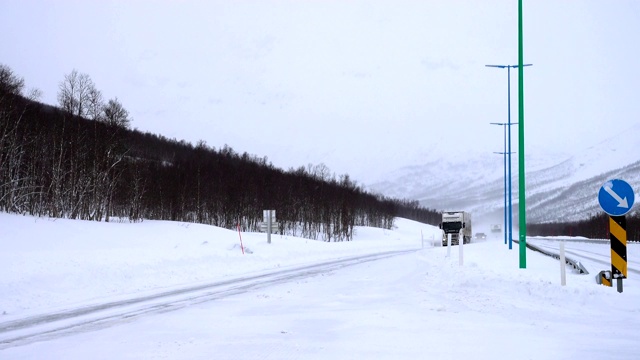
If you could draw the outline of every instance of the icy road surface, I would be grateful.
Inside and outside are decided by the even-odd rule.
[[[568,287],[559,287],[559,263],[530,251],[528,270],[517,269],[517,260],[504,258],[517,253],[506,251],[498,241],[467,245],[464,266],[459,266],[456,250],[449,259],[444,248],[432,248],[352,266],[312,273],[303,278],[293,277],[289,281],[266,287],[257,287],[241,293],[187,306],[175,311],[120,320],[94,331],[89,329],[44,341],[3,349],[0,357],[34,359],[43,357],[73,359],[129,359],[152,358],[187,359],[363,359],[414,359],[420,357],[444,359],[570,359],[634,359],[640,349],[635,335],[640,331],[640,314],[633,300],[639,297],[637,280],[628,279],[625,294],[596,285],[593,277],[569,273]]]

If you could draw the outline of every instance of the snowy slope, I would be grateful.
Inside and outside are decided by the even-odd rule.
[[[635,190],[640,188],[640,134],[640,123],[590,147],[577,151],[573,155],[546,153],[528,153],[525,164],[527,173],[526,183],[528,219],[533,222],[543,222],[561,220],[581,220],[600,211],[597,201],[597,192],[605,181],[612,178],[621,178],[630,183]],[[504,163],[502,158],[492,154],[468,154],[463,157],[454,157],[438,154],[439,158],[430,160],[419,166],[404,167],[387,176],[386,180],[368,186],[373,191],[396,197],[419,199],[424,206],[437,209],[468,209],[481,216],[500,218],[504,205]],[[518,157],[514,155],[512,159],[512,180],[513,206],[517,211],[518,197]]]
[[[421,246],[420,231],[429,239],[440,230],[430,225],[417,224],[409,231],[418,231],[408,235],[401,229],[390,231],[374,228],[356,228],[354,242],[329,243],[285,236],[273,235],[271,244],[267,244],[265,233],[242,233],[242,243],[247,254],[242,253],[240,236],[238,232],[206,225],[165,221],[144,221],[140,223],[104,223],[14,215],[0,212],[0,262],[2,269],[0,292],[0,314],[4,314],[4,320],[19,316],[33,315],[43,310],[75,303],[97,302],[141,292],[164,290],[187,284],[197,284],[238,274],[302,264],[325,258],[338,258],[350,255],[394,250],[415,249]],[[398,220],[399,226],[409,220]]]
[[[243,244],[252,251],[242,255],[237,232],[202,225],[157,221],[132,224],[43,219],[0,213],[0,260],[4,276],[0,277],[0,359],[384,359],[610,359],[637,359],[640,346],[633,334],[640,332],[639,291],[637,249],[633,244],[629,247],[630,271],[623,294],[596,284],[592,275],[580,275],[567,268],[567,287],[560,286],[559,262],[528,250],[526,269],[518,269],[518,250],[509,251],[498,238],[464,246],[464,262],[460,266],[458,246],[447,257],[447,248],[430,246],[430,239],[440,234],[437,228],[398,218],[394,230],[359,228],[353,242],[326,243],[276,235],[268,245],[264,234],[242,233]],[[178,303],[157,301],[132,314],[113,318],[112,303],[174,289],[227,280],[230,291],[207,298],[205,293]],[[404,254],[322,271],[312,271],[260,286],[233,285],[236,278],[268,279],[267,274],[300,265],[312,265],[331,259],[381,252],[391,250],[412,250]],[[62,322],[63,330],[52,329],[33,340],[28,338],[32,328],[43,326],[29,323],[29,319],[53,320],[62,313],[90,306],[107,308],[108,320],[94,321],[91,316],[83,325],[70,319]],[[607,246],[588,244],[589,257],[609,255]],[[591,274],[606,266],[584,260]],[[11,330],[18,320],[27,324],[23,330]]]

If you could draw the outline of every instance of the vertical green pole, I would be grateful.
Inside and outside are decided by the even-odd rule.
[[[522,0],[519,0],[518,13],[518,24],[519,36],[518,34],[519,45],[518,49],[519,55],[519,66],[518,70],[519,74],[519,150],[519,235],[519,267],[523,269],[526,268],[526,233],[525,178],[524,153],[524,117],[523,70],[523,42],[522,9]]]

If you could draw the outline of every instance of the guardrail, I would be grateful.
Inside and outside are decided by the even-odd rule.
[[[552,236],[548,237],[542,236],[528,236],[526,237],[538,240],[561,240],[569,242],[574,242],[597,243],[606,243],[606,244],[610,243],[610,239],[595,239],[576,237],[558,237]],[[640,240],[627,239],[627,243],[640,243]]]
[[[573,259],[565,255],[565,260],[566,264],[570,265],[580,274],[589,274],[585,267],[581,263],[581,262]],[[560,261],[560,255],[544,249],[538,247],[527,242],[526,244],[527,248],[531,249],[531,250],[539,252],[543,254],[554,258]],[[519,241],[514,239],[512,241],[519,244]]]

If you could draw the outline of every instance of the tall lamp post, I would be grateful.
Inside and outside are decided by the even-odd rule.
[[[524,61],[523,50],[523,21],[522,8],[523,2],[520,0],[518,2],[518,64],[520,65],[518,69],[519,75],[518,81],[519,115],[519,126],[518,133],[519,141],[518,145],[519,149],[519,236],[519,267],[522,269],[526,268],[526,203],[525,191],[524,136],[524,76],[523,65]]]
[[[512,238],[513,240],[512,227],[513,222],[512,215],[512,178],[511,169],[512,165],[511,160],[511,126],[519,123],[511,123],[510,96],[510,68],[519,68],[519,65],[484,65],[487,67],[501,68],[502,69],[507,68],[508,72],[508,121],[505,125],[505,132],[508,127],[508,134],[507,138],[508,144],[508,149],[504,151],[508,159],[508,218],[508,229],[505,230],[505,235],[508,230],[509,249],[512,249]],[[523,64],[522,67],[528,66],[532,66],[532,64]]]
[[[504,152],[494,152],[495,154],[499,154],[503,155],[504,163],[504,240],[505,246],[507,243],[507,229],[508,225],[507,210],[507,167],[507,138],[506,140],[507,132],[506,134],[507,128],[507,123],[490,123],[493,125],[499,125],[504,126]]]

